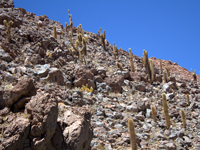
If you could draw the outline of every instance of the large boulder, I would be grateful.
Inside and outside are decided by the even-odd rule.
[[[59,133],[61,129],[63,131],[64,143],[67,149],[72,150],[89,150],[90,148],[90,144],[93,136],[93,132],[92,127],[90,123],[91,117],[91,111],[89,107],[88,106],[84,106],[82,107],[71,107],[64,110],[63,109],[63,113],[61,112],[59,112],[58,123],[60,128],[62,129],[57,128],[57,129]],[[63,150],[62,144],[63,145],[62,137],[56,133],[53,138],[53,142],[57,147],[57,149],[59,149]],[[64,107],[64,105],[62,105],[58,108],[61,109]]]
[[[49,82],[57,82],[57,84],[62,85],[64,84],[64,79],[62,71],[58,70],[60,69],[54,68],[50,68],[50,72],[49,70],[48,74],[46,78],[41,78],[42,81]]]
[[[31,139],[31,143],[29,146],[30,148],[38,150],[45,149],[43,150],[50,149],[48,150],[55,149],[51,140],[55,132],[57,123],[58,111],[58,105],[57,101],[54,97],[54,96],[47,93],[42,92],[40,93],[39,93],[35,96],[32,97],[30,101],[26,104],[25,109],[25,114],[28,114],[30,119],[32,120],[31,122],[31,126],[30,130],[29,139]]]
[[[75,78],[74,85],[77,87],[82,87],[80,86],[84,85],[88,84],[89,89],[91,86],[94,90],[95,88],[95,84],[94,82],[95,78],[94,80],[94,75],[91,70],[89,70],[86,66],[80,65],[78,65],[75,69]]]
[[[28,97],[32,96],[36,94],[36,89],[34,85],[32,80],[27,78],[23,78],[25,79],[21,79],[13,88],[8,90],[4,90],[0,91],[0,109],[3,109],[5,107],[10,107],[19,100],[23,98],[24,97]]]
[[[121,87],[124,81],[124,80],[123,76],[111,77],[112,76],[108,77],[105,77],[104,82],[110,87],[112,92],[121,92],[122,88]]]
[[[13,115],[8,117],[14,121],[9,122],[9,124],[6,129],[1,129],[4,130],[3,135],[3,139],[2,144],[0,141],[0,149],[12,150],[23,149],[24,147],[25,140],[26,140],[29,134],[30,128],[30,123],[29,119],[28,119],[23,116],[19,116],[17,117]],[[3,124],[5,127],[6,122]]]

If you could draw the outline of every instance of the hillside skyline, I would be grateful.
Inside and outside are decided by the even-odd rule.
[[[68,10],[69,8],[72,15],[74,26],[82,25],[84,30],[95,33],[101,28],[106,31],[106,38],[111,45],[114,42],[117,47],[128,51],[128,48],[132,48],[132,54],[142,57],[143,49],[147,50],[150,57],[156,57],[157,59],[170,60],[185,68],[189,71],[192,69],[197,71],[199,75],[200,68],[198,65],[198,56],[200,48],[200,41],[199,37],[200,33],[199,27],[200,23],[198,19],[200,12],[198,8],[200,2],[196,0],[190,2],[185,0],[181,1],[165,1],[161,2],[157,0],[152,2],[144,0],[145,1],[127,1],[123,2],[119,1],[111,2],[113,1],[101,1],[101,3],[98,1],[68,1],[60,0],[59,2],[42,0],[42,2],[37,0],[33,1],[18,1],[14,0],[15,7],[21,7],[26,9],[26,11],[33,12],[38,16],[46,14],[50,20],[60,21],[65,27],[65,22],[69,23]]]

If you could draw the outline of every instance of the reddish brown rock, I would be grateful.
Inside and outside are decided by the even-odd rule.
[[[34,85],[32,80],[27,78],[23,78],[25,79],[22,79],[18,82],[16,86],[12,87],[14,88],[10,90],[1,91],[0,94],[3,94],[0,97],[0,109],[3,109],[5,107],[10,107],[16,102],[20,99],[24,97],[28,97],[32,96],[36,94],[36,89]]]
[[[89,150],[90,148],[90,143],[92,139],[93,135],[93,133],[92,128],[90,124],[91,116],[91,112],[89,107],[87,106],[82,106],[84,107],[79,107],[78,109],[74,107],[67,109],[63,114],[59,114],[58,123],[59,121],[59,126],[62,128],[63,132],[64,140],[67,146],[67,149],[76,150]],[[63,143],[61,142],[63,141],[54,141],[54,143],[58,143],[55,145],[62,145],[57,142]]]
[[[53,136],[55,132],[56,128],[58,113],[58,104],[56,99],[51,95],[47,93],[41,92],[43,93],[39,93],[35,96],[26,104],[25,109],[25,113],[30,115],[31,120],[31,128],[29,137],[31,140],[31,148],[34,149],[51,149],[52,143],[51,139]]]
[[[140,82],[141,80],[141,78],[138,72],[130,72],[129,75],[130,73],[130,77],[131,81],[135,81]]]
[[[124,79],[123,76],[119,76],[115,77],[106,77],[104,80],[105,83],[110,87],[112,92],[121,92],[122,88],[121,87],[123,83]]]
[[[75,70],[75,78],[74,85],[77,87],[82,87],[82,85],[84,85],[88,84],[89,89],[91,86],[94,90],[95,88],[94,79],[94,75],[87,67],[82,65],[78,65]]]

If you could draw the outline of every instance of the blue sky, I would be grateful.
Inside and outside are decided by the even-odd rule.
[[[128,48],[131,48],[133,53],[138,56],[142,56],[143,50],[144,49],[148,51],[149,57],[154,57],[172,61],[173,62],[177,62],[180,66],[184,67],[190,71],[191,68],[196,70],[199,75],[200,67],[199,63],[200,51],[200,0],[123,0],[108,0],[110,1],[102,0],[57,0],[59,1],[51,0],[14,0],[15,7],[21,7],[26,9],[26,11],[32,12],[39,16],[44,14],[48,16],[50,20],[60,21],[64,25],[66,21],[69,25],[68,10],[69,8],[72,16],[74,26],[82,25],[84,30],[95,33],[101,28],[106,31],[106,39],[111,43],[115,42],[118,48],[120,47],[128,52]]]

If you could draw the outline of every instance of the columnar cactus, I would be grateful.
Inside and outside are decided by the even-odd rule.
[[[113,45],[113,59],[116,60],[117,50],[117,45],[116,47],[114,42]]]
[[[37,30],[40,31],[40,27],[38,22],[36,22]]]
[[[190,105],[190,101],[189,94],[187,92],[186,97],[188,105],[189,106]]]
[[[130,137],[131,150],[137,150],[136,135],[135,131],[135,127],[133,119],[129,119],[128,122],[128,126]]]
[[[163,71],[162,66],[162,60],[160,58],[160,70],[162,75],[163,72],[162,69]]]
[[[164,93],[162,93],[163,104],[163,108],[166,122],[167,128],[170,129],[170,127],[171,123],[170,118],[168,111],[168,106],[166,98],[166,94]]]
[[[181,115],[183,126],[186,130],[186,118],[184,110],[182,108],[181,113]]]
[[[131,48],[129,48],[129,56],[131,69],[131,72],[134,72],[135,70],[134,63],[133,62],[133,58],[131,50]]]
[[[67,22],[65,22],[65,31],[67,34],[67,29],[68,25],[67,27]]]
[[[57,38],[57,35],[56,26],[53,27],[53,32],[54,38]]]
[[[151,109],[152,117],[155,123],[156,121],[157,123],[156,111],[155,106],[152,106]]]
[[[168,67],[167,61],[166,64],[165,68],[167,72],[167,76],[170,77],[170,67]]]
[[[143,50],[143,63],[145,67],[146,71],[147,75],[148,73],[149,79],[151,79],[151,74],[149,62],[148,57],[148,55],[147,51]]]
[[[196,81],[197,81],[196,70],[194,70],[193,76],[193,80]]]
[[[4,20],[3,22],[6,27],[7,27],[6,32],[7,36],[7,40],[6,38],[7,42],[9,42],[10,44],[11,40],[11,26],[13,25],[13,21],[10,20],[8,23],[7,20]]]
[[[100,34],[99,32],[101,39],[101,44],[103,45],[103,49],[106,50],[105,41],[105,36],[106,38],[105,31],[104,29],[103,34],[101,29],[100,27]]]
[[[153,60],[150,60],[150,64],[151,76],[151,83],[153,83],[154,79],[154,65],[152,61]]]
[[[163,71],[163,79],[164,83],[167,83],[166,74],[164,70]]]

